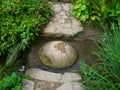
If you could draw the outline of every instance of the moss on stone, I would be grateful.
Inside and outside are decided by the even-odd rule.
[[[43,48],[40,48],[39,52],[40,54],[43,50]]]
[[[48,65],[52,65],[52,61],[47,55],[43,55],[45,56],[43,57],[45,61],[45,63],[44,64]]]

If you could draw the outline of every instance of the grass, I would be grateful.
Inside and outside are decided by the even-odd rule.
[[[97,41],[97,43],[96,43],[99,50],[99,51],[95,53],[97,55],[98,59],[97,58],[97,63],[96,63],[91,66],[89,66],[82,61],[80,62],[80,66],[82,71],[83,83],[85,90],[97,90],[95,89],[102,90],[120,90],[120,27],[118,27],[114,24],[111,24],[112,34],[109,32],[105,30],[103,41]]]

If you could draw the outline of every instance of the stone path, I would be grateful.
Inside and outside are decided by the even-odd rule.
[[[55,2],[51,3],[53,4],[54,10],[55,11],[54,16],[50,22],[47,26],[43,31],[43,35],[48,36],[53,36],[51,37],[56,36],[73,36],[79,32],[80,32],[84,29],[83,28],[80,22],[73,17],[72,17],[71,13],[73,5],[70,3]]]
[[[81,83],[80,83],[82,79],[79,74],[67,72],[63,74],[59,73],[54,73],[46,71],[44,71],[40,69],[33,68],[28,70],[27,70],[26,74],[28,74],[32,79],[33,80],[28,80],[24,79],[23,84],[23,90],[83,90],[81,86],[80,87]]]
[[[29,80],[25,79],[23,81],[23,90],[83,90],[82,86],[81,85],[81,81],[82,79],[79,74],[67,72],[63,73],[65,74],[60,73],[56,73],[45,71],[37,68],[34,68],[27,70],[26,73],[27,74],[33,79]],[[57,37],[62,36],[73,36],[79,32],[81,32],[83,29],[80,22],[73,17],[71,15],[72,4],[70,3],[54,2],[52,2],[52,3],[54,7],[54,12],[55,10],[54,16],[50,22],[42,32],[43,36],[53,36]]]

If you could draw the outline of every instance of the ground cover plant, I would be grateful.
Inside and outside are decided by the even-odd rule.
[[[105,31],[104,37],[103,41],[97,41],[97,44],[99,51],[95,53],[98,57],[97,62],[91,66],[89,66],[82,61],[81,63],[80,61],[80,66],[82,70],[83,83],[85,86],[85,90],[97,90],[95,89],[102,90],[119,90],[120,88],[120,27],[117,27],[117,25],[113,24],[111,26],[113,34],[112,34],[109,32]]]
[[[1,0],[0,3],[0,56],[5,55],[3,54],[8,54],[7,63],[6,61],[6,66],[10,66],[12,61],[13,63],[16,58],[17,58],[21,51],[23,51],[29,46],[32,41],[34,41],[36,35],[37,36],[38,36],[40,32],[43,28],[44,25],[47,24],[50,19],[52,15],[52,7],[48,2],[47,0]]]
[[[74,16],[82,22],[84,22],[82,23],[88,22],[88,21],[93,23],[98,22],[99,26],[103,27],[101,26],[105,25],[103,26],[108,25],[109,27],[110,23],[110,22],[114,22],[120,26],[120,1],[118,0],[77,0],[73,8],[73,14],[72,12],[73,16]]]
[[[2,55],[7,55],[7,59],[5,65],[1,67],[0,68],[0,90],[21,90],[22,88],[22,83],[23,71],[20,71],[19,67],[16,68],[13,63],[15,63],[17,58],[21,56],[19,55],[25,55],[26,50],[34,40],[36,36],[38,36],[42,30],[43,28],[49,21],[52,16],[52,12],[53,12],[51,4],[46,0],[0,0],[0,57],[4,56]],[[16,70],[17,73],[11,73],[14,72],[11,68],[15,68]],[[20,60],[22,59],[17,59]],[[21,75],[22,73],[22,76],[19,75]],[[10,69],[12,70],[9,70]]]
[[[21,77],[14,72],[9,76],[7,76],[7,77],[2,79],[1,81],[0,79],[0,90],[22,90],[22,77]]]

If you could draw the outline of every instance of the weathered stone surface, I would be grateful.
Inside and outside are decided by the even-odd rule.
[[[34,90],[41,90],[43,89],[37,88]]]
[[[50,82],[59,82],[61,78],[62,74],[59,74],[50,72],[44,71],[40,69],[35,69],[34,68],[27,70],[26,73],[27,74],[31,77],[35,79],[42,80]]]
[[[53,37],[55,36],[53,34],[64,34],[64,37],[73,36],[79,32],[82,32],[83,31],[83,27],[82,27],[80,22],[73,17],[72,16],[71,14],[72,8],[73,5],[69,3],[53,3],[55,13],[53,18],[50,22],[45,28],[43,31],[44,36],[47,36],[44,34],[51,35],[52,33]]]
[[[82,84],[75,82],[68,82],[64,84],[56,89],[57,90],[83,90],[83,89],[80,85]]]
[[[78,55],[75,49],[69,44],[63,41],[52,41],[47,43],[42,47],[40,48],[39,52],[39,56],[42,63],[47,66],[54,68],[65,68],[70,66],[75,63],[75,62],[77,59]]]
[[[56,73],[40,70],[42,69],[33,68],[28,70],[27,69],[26,74],[28,74],[32,79],[33,77],[33,81],[28,80],[24,79],[23,84],[23,90],[34,90],[32,89],[37,90],[83,90],[81,86],[80,79],[81,81],[81,78],[78,74],[74,73],[69,73],[67,72],[63,74]]]
[[[21,90],[33,90],[34,88],[34,84],[36,84],[32,81],[25,79],[23,81],[23,89]]]
[[[67,72],[63,74],[62,77],[61,82],[60,80],[61,83],[70,82],[77,81],[81,81],[82,79],[79,74],[75,73],[69,73]]]
[[[56,12],[60,12],[61,10],[61,6],[59,5],[54,5],[54,11]]]
[[[70,5],[72,4],[62,4],[63,10],[68,11],[68,13],[70,9]]]
[[[38,89],[43,90],[56,90],[59,86],[63,85],[60,83],[56,83],[43,81],[40,81],[36,83],[36,89],[40,90]]]
[[[41,88],[41,90],[45,88],[46,87],[46,83],[44,81],[38,82],[37,81],[36,86],[37,90],[39,88]]]

